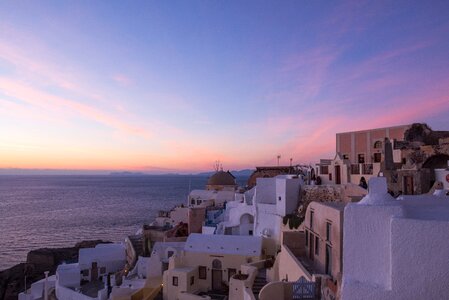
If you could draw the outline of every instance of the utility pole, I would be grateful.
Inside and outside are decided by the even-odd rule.
[[[279,163],[281,156],[279,153],[277,156],[277,164],[279,167]]]

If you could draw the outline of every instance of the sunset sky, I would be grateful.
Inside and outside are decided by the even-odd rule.
[[[295,163],[314,163],[321,158],[331,158],[335,152],[335,133],[426,121],[434,130],[449,130],[449,1],[267,1],[14,1],[0,1],[0,169],[131,170],[149,172],[191,172],[211,170],[214,160],[221,160],[225,169],[251,168],[257,165],[275,165],[279,153],[282,164],[288,164],[291,157]]]

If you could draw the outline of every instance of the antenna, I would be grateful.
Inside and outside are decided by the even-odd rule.
[[[281,156],[279,153],[277,156],[277,166],[279,166],[279,161],[281,157]]]
[[[292,167],[292,162],[293,158],[290,158],[290,167]]]
[[[219,160],[216,160],[214,163],[213,167],[216,173],[217,172],[221,169],[220,168],[221,165]]]

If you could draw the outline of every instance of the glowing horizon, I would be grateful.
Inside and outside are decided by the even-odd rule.
[[[0,7],[0,169],[119,170],[150,172],[195,172],[211,170],[214,160],[221,160],[225,169],[244,169],[277,164],[276,155],[281,154],[281,164],[317,162],[321,158],[331,158],[335,153],[335,133],[424,122],[436,130],[449,130],[449,18],[449,2],[433,1],[431,5],[417,1],[390,1],[380,2],[348,1],[340,3],[286,1],[282,2],[180,2],[125,3],[121,2],[73,3],[29,2],[3,1]]]

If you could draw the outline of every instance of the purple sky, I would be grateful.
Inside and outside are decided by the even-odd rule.
[[[317,1],[147,1],[1,1],[0,7],[0,168],[37,168],[91,170],[131,170],[165,172],[184,172],[210,170],[215,160],[220,160],[226,169],[237,169],[277,163],[276,156],[281,155],[281,163],[288,164],[291,157],[295,163],[314,163],[320,158],[333,157],[335,150],[335,133],[427,121],[434,130],[449,130],[449,1],[355,1],[341,2]]]

